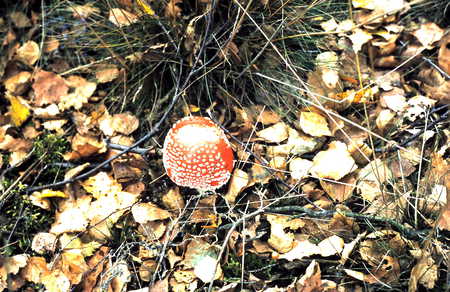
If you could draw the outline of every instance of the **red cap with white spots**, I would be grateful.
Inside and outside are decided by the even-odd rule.
[[[213,190],[218,188],[225,184],[229,180],[234,165],[233,152],[229,142],[224,133],[210,118],[190,116],[182,119],[175,123],[166,136],[163,149],[163,163],[168,175],[173,182],[180,186],[184,186],[201,190]]]

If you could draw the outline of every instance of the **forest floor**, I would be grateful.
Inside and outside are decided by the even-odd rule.
[[[450,8],[447,0],[276,0],[110,0],[88,1],[23,0],[7,3],[0,11],[0,291],[411,291],[450,291],[450,157],[449,103],[450,99]],[[166,173],[163,161],[164,139],[174,123],[186,116],[206,116],[223,130],[233,150],[234,164],[229,181],[216,190],[206,192],[175,184]]]

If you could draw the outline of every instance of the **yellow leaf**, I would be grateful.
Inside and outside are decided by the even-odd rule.
[[[147,4],[145,0],[136,0],[137,3],[141,8],[144,12],[151,16],[155,15],[155,11]]]
[[[30,114],[30,111],[25,101],[20,98],[15,96],[9,95],[8,98],[11,104],[9,108],[9,112],[11,117],[11,120],[14,125],[15,126],[19,127],[20,126],[26,121]]]
[[[54,197],[61,198],[68,198],[68,197],[64,192],[60,191],[56,191],[48,189],[46,189],[41,192],[35,192],[33,195],[40,199],[45,198],[50,198]]]

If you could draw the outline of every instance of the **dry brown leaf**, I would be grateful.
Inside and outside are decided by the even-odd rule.
[[[387,128],[392,126],[394,121],[395,113],[388,109],[383,109],[379,114],[375,122],[377,126],[377,128],[383,131]]]
[[[254,185],[256,183],[265,184],[269,182],[272,177],[270,172],[266,168],[259,164],[253,164],[250,170],[249,174],[250,178],[249,182],[247,186],[249,187]]]
[[[132,24],[137,22],[139,20],[139,16],[137,16],[137,15],[120,8],[114,8],[109,11],[109,16],[108,18],[110,22],[112,22],[115,26],[119,27],[128,26]]]
[[[83,5],[70,5],[69,9],[72,10],[72,15],[74,18],[81,19],[85,19],[89,17],[90,15],[95,14],[99,14],[100,10],[97,8],[93,6],[94,2],[90,2]]]
[[[166,219],[171,217],[171,213],[166,210],[160,208],[154,204],[149,202],[147,203],[141,203],[134,205],[131,209],[131,211],[136,222],[143,224],[149,222],[149,221],[162,220]]]
[[[420,28],[412,33],[419,41],[423,46],[429,49],[432,49],[431,45],[436,42],[440,40],[441,40],[444,35],[444,30],[434,23],[430,22],[426,23],[421,24]]]
[[[187,268],[191,268],[195,269],[192,271],[195,277],[197,277],[206,283],[210,282],[215,279],[218,279],[222,277],[222,270],[219,263],[217,266],[217,270],[213,270],[217,262],[217,252],[216,248],[205,241],[198,239],[194,239],[187,246],[184,259],[181,264]]]
[[[32,41],[28,41],[25,43],[17,50],[16,54],[16,59],[30,66],[33,66],[40,57],[40,50],[39,46],[36,42]]]
[[[356,186],[357,177],[355,173],[350,173],[352,174],[347,175],[341,179],[337,182],[329,182],[331,181],[320,180],[320,183],[325,192],[336,202],[343,202],[351,197]]]
[[[344,143],[337,141],[330,142],[329,149],[320,152],[314,157],[313,161],[313,165],[311,169],[311,173],[316,176],[320,178],[327,178],[331,179],[338,180],[344,177],[344,176],[357,169],[357,167],[354,160],[348,151],[347,147]]]
[[[31,257],[28,261],[26,266],[21,270],[21,276],[25,279],[30,282],[37,283],[37,284],[42,283],[42,278],[47,275],[50,274],[50,270],[48,269],[46,261],[44,257]]]
[[[450,75],[450,34],[449,32],[441,41],[441,43],[438,56],[438,63],[441,69],[445,71],[446,73]]]
[[[214,208],[217,197],[217,195],[212,195],[200,200],[198,204],[197,208],[195,208],[189,220],[193,223],[205,223],[211,220],[211,218],[215,218],[216,216],[215,208]]]
[[[361,170],[358,175],[358,179],[362,180],[363,181],[370,181],[374,182],[383,183],[393,178],[393,175],[391,170],[388,164],[388,162],[377,158],[378,159],[376,159],[372,161]]]
[[[80,232],[85,231],[89,223],[88,216],[89,208],[91,203],[92,197],[87,195],[85,195],[75,200],[66,200],[60,203],[58,210],[55,215],[55,220],[51,227],[50,232],[57,235],[64,233],[76,232]]]
[[[301,112],[300,117],[299,125],[303,132],[310,135],[315,137],[330,136],[332,135],[330,130],[328,126],[327,120],[321,115],[317,113],[313,112]]]
[[[267,215],[267,219],[271,225],[270,237],[268,240],[269,245],[276,250],[281,253],[286,253],[290,251],[294,246],[294,234],[290,232],[285,232],[286,224],[289,219],[288,216],[280,215],[272,215]]]
[[[255,122],[261,123],[264,125],[270,125],[275,124],[281,121],[281,117],[275,112],[272,110],[260,105],[252,105],[249,109],[245,108],[243,109],[248,111],[248,115],[250,116],[251,120],[251,125],[254,125]]]
[[[25,93],[25,92],[28,88],[31,77],[32,76],[30,72],[26,71],[22,71],[8,78],[4,81],[4,85],[6,89],[10,94],[15,95],[20,95]]]
[[[44,108],[36,108],[36,106],[33,110],[34,116],[35,117],[46,119],[53,118],[60,114],[60,112],[58,107],[56,104],[52,104]]]
[[[88,99],[92,96],[96,89],[97,85],[96,83],[88,81],[82,77],[73,75],[66,78],[66,83],[73,91],[67,95],[61,96],[60,100],[58,104],[59,109],[63,111],[71,108],[72,107],[78,110],[82,108],[84,104],[88,104]]]
[[[165,277],[164,279],[157,281],[149,287],[149,288],[148,292],[154,292],[165,291],[169,291],[169,286],[168,277]],[[175,292],[175,289],[174,290]]]
[[[385,92],[383,92],[380,96],[380,103],[383,107],[388,108],[397,113],[402,112],[407,108],[407,104],[405,96],[405,93],[403,89],[397,87],[393,87],[393,89],[389,91]]]
[[[36,73],[34,77],[34,82],[32,86],[34,90],[35,96],[34,102],[36,106],[42,106],[48,104],[59,103],[63,97],[68,94],[69,88],[66,83],[65,80],[58,75],[54,73],[41,70]]]
[[[373,276],[374,275],[369,274],[365,274],[361,272],[349,269],[344,269],[345,273],[351,277],[355,278],[356,279],[370,284],[374,284],[378,282],[380,281]]]
[[[92,291],[96,284],[98,278],[103,271],[104,267],[104,263],[105,259],[108,255],[109,247],[103,246],[88,260],[87,265],[89,266],[89,270],[86,275],[81,285],[82,285],[83,291]]]
[[[225,199],[229,202],[227,203],[234,204],[236,200],[236,199],[243,190],[248,186],[249,182],[249,175],[244,171],[237,168],[233,171],[233,172],[232,176],[230,180],[228,190],[225,196]]]
[[[319,264],[314,260],[313,260],[306,269],[305,273],[295,284],[296,291],[308,292],[325,291],[336,291],[337,285],[333,281],[327,280],[321,280],[321,273]]]
[[[317,245],[320,251],[319,254],[324,257],[332,256],[337,254],[340,255],[344,247],[344,240],[340,237],[336,235],[327,238],[323,240]]]
[[[0,259],[0,291],[3,291],[5,289],[9,289],[13,278],[9,275],[16,275],[20,269],[26,266],[29,261],[30,256],[26,254],[19,254],[13,256]]]
[[[108,67],[110,68],[105,68],[100,70],[95,73],[95,77],[96,77],[98,83],[106,83],[112,81],[118,77],[119,75],[119,69],[116,67]]]
[[[57,238],[55,234],[43,232],[38,232],[33,238],[31,247],[33,251],[37,252],[39,254],[43,254],[46,252],[54,252],[56,248]]]
[[[135,116],[130,113],[123,113],[121,114],[116,114],[112,116],[111,127],[111,128],[115,130],[115,132],[126,135],[129,135],[135,131],[139,126],[139,121],[136,116]]]
[[[157,266],[157,262],[154,260],[146,260],[145,262],[144,260],[139,268],[139,271],[138,271],[140,279],[143,281],[148,282],[152,280],[152,276],[153,274],[156,270]]]
[[[313,162],[309,160],[300,158],[296,158],[292,159],[289,164],[289,171],[291,172],[291,176],[293,179],[300,180],[304,178],[308,177],[308,174],[313,164]]]
[[[435,262],[432,256],[429,252],[421,250],[415,253],[411,252],[414,255],[418,261],[411,271],[411,275],[409,281],[408,292],[413,292],[417,291],[419,283],[428,289],[433,289],[438,279],[438,267]]]
[[[167,193],[162,196],[162,202],[165,208],[172,212],[178,213],[178,214],[182,212],[182,211],[185,206],[185,202],[183,197],[180,193],[180,191],[178,187],[174,187],[176,188],[171,188]]]
[[[316,255],[320,253],[320,248],[315,244],[303,239],[304,240],[296,240],[292,242],[293,247],[290,251],[279,256],[280,259],[285,259],[289,261],[299,260],[309,256]]]
[[[344,265],[349,258],[351,254],[356,246],[361,240],[361,239],[365,237],[366,233],[366,232],[363,233],[358,235],[352,242],[344,244],[344,247],[341,254],[340,264]]]
[[[256,133],[257,136],[264,139],[265,141],[273,143],[279,143],[285,140],[289,137],[288,127],[285,123],[281,122],[269,127],[257,132]]]
[[[86,135],[81,135],[77,133],[72,139],[71,144],[72,151],[68,153],[64,154],[64,160],[77,160],[81,158],[85,158],[90,156],[94,154],[98,154],[105,153],[107,149],[106,144],[103,140],[98,140],[98,137]]]
[[[147,221],[146,223],[140,224],[138,228],[138,232],[142,237],[145,240],[150,242],[154,242],[155,240],[159,240],[165,233],[167,229],[168,225],[166,222],[162,221]]]
[[[300,155],[311,152],[317,149],[322,145],[325,140],[325,137],[313,137],[288,127],[289,138],[285,144],[267,147],[267,154],[272,156],[291,155]]]
[[[363,45],[372,39],[373,37],[370,33],[362,29],[358,28],[356,28],[355,30],[354,28],[352,35],[349,36],[350,41],[351,39],[353,51],[357,53],[361,50]]]

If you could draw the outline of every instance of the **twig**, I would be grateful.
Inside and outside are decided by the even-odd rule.
[[[106,140],[107,147],[112,149],[119,150],[124,150],[128,148],[128,146],[124,146],[124,145],[110,143],[107,141]],[[129,151],[130,152],[142,155],[143,156],[147,154],[149,150],[149,149],[137,147]]]
[[[339,213],[347,217],[363,220],[365,220],[376,223],[386,223],[391,225],[401,233],[407,238],[415,240],[422,239],[428,235],[432,231],[431,229],[417,230],[410,228],[406,227],[402,224],[392,219],[384,217],[371,215],[367,215],[353,212],[349,211],[331,210],[323,211],[315,211],[304,207],[298,206],[284,206],[282,207],[274,207],[265,209],[267,212],[278,213],[301,213],[313,218],[317,218],[332,217],[335,213]],[[300,214],[294,214],[297,216]],[[226,228],[224,225],[222,228]]]

